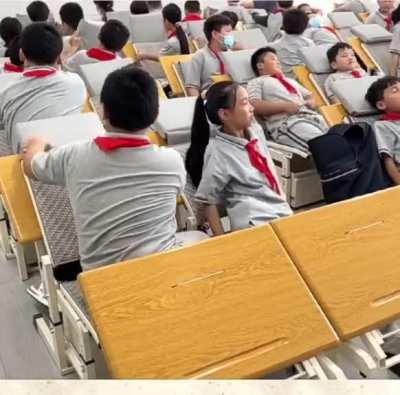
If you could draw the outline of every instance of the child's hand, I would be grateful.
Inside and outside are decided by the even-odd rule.
[[[82,45],[82,38],[78,36],[73,36],[75,35],[71,36],[71,37],[69,41],[69,46],[73,49],[79,49]]]
[[[296,114],[299,110],[304,104],[303,102],[299,101],[288,101],[287,103],[286,112],[290,114]]]
[[[314,98],[312,97],[309,98],[305,100],[305,105],[311,109],[315,109],[316,108],[316,104]]]
[[[139,62],[147,59],[147,58],[146,54],[142,53],[138,51],[137,54],[137,61],[139,61]]]

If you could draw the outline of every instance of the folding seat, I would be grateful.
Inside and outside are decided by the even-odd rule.
[[[160,57],[160,63],[168,82],[174,97],[185,96],[186,94],[185,90],[183,73],[181,63],[189,62],[192,56],[191,54],[187,55],[176,55],[166,56]]]
[[[82,44],[84,49],[89,49],[93,47],[97,47],[99,42],[98,36],[102,27],[104,24],[104,22],[93,21],[89,21],[82,19],[79,24],[77,30],[79,35],[82,39]]]
[[[129,10],[125,10],[127,11],[116,11],[108,12],[106,13],[107,17],[108,20],[113,19],[119,20],[121,22],[127,27],[129,28],[130,24],[130,18],[131,14]]]
[[[145,43],[164,42],[167,38],[163,22],[162,14],[158,12],[153,13],[138,15],[130,15],[130,21],[129,25],[131,34],[131,41],[135,44],[141,43]]]
[[[351,32],[361,41],[360,45],[372,62],[375,66],[376,69],[386,74],[389,74],[391,57],[389,51],[389,49],[393,34],[378,24],[366,24],[362,25],[358,25],[351,28]],[[357,39],[352,39],[353,43]]]
[[[268,45],[268,41],[262,31],[258,28],[248,30],[240,31],[233,31],[233,34],[237,43],[241,45],[245,49],[253,48],[257,49]]]
[[[332,12],[328,14],[328,16],[334,26],[339,37],[345,42],[348,38],[352,36],[351,28],[358,25],[362,24],[362,23],[353,12]]]

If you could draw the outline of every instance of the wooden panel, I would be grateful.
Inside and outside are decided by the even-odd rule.
[[[372,328],[376,328],[400,316],[400,259],[399,238],[400,216],[400,188],[394,188],[379,193],[310,211],[285,219],[273,223],[273,227],[286,249],[308,284],[322,307],[342,339],[349,339]]]
[[[95,109],[93,107],[89,96],[87,96],[86,101],[85,100],[84,106],[82,110],[82,113],[86,113],[95,112]]]
[[[227,74],[215,74],[217,75],[212,75],[211,78],[214,84],[215,83],[228,81],[232,81],[231,77]]]
[[[174,72],[173,65],[179,62],[186,62],[191,59],[192,55],[175,55],[173,56],[164,56],[160,57],[160,63],[166,76],[174,96],[184,96],[184,93],[175,71]]]
[[[294,66],[292,69],[296,78],[300,84],[313,93],[316,103],[318,107],[329,104],[323,94],[310,78],[310,73],[306,66]]]
[[[19,155],[14,155],[0,158],[0,180],[2,195],[8,214],[15,230],[17,241],[24,244],[39,240],[42,238],[41,232],[28,190],[24,178],[21,168],[21,159]]]
[[[319,110],[322,116],[323,116],[327,123],[329,127],[335,126],[335,125],[343,123],[345,119],[348,115],[345,109],[342,104],[332,104],[334,105],[322,106],[319,109]]]
[[[364,13],[360,13],[359,12],[358,17],[363,23],[367,23],[366,22],[369,16],[369,12],[362,12]]]
[[[337,338],[275,236],[270,225],[214,238],[191,247],[168,252],[83,273],[79,278],[93,321],[97,329],[110,372],[116,378],[231,378],[261,377],[268,372],[315,354],[328,347],[337,344]]]
[[[352,46],[353,49],[356,54],[368,69],[369,70],[373,70],[378,69],[379,71],[379,67],[378,65],[374,60],[365,50],[360,39],[357,37],[352,37],[347,39],[348,43]]]
[[[135,47],[132,42],[128,42],[124,47],[122,50],[123,53],[126,58],[129,58],[133,60],[134,62],[137,61],[137,51]]]

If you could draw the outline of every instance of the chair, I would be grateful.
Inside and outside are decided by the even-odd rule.
[[[120,21],[121,22],[127,27],[129,28],[130,24],[130,18],[131,14],[129,10],[125,10],[127,11],[116,11],[108,12],[106,13],[107,17],[107,20],[111,19],[115,19]]]
[[[130,21],[131,41],[136,44],[141,43],[159,42],[163,42],[167,39],[164,27],[163,20],[161,13],[156,12],[152,12],[152,13],[140,15],[130,15]]]
[[[268,41],[262,31],[258,28],[242,31],[233,31],[233,34],[237,43],[246,49],[248,48],[257,49],[268,45]]]
[[[351,27],[356,26],[362,24],[362,23],[353,12],[330,12],[328,16],[335,28],[339,37],[344,41],[345,41],[352,36]]]
[[[245,49],[245,50],[221,52],[221,57],[227,69],[227,73],[231,78],[234,81],[241,84],[246,84],[255,77],[255,75],[252,69],[250,60],[253,53],[254,53],[254,49]]]
[[[177,64],[181,62],[187,62],[191,59],[192,55],[174,55],[170,56],[164,56],[160,57],[160,63],[165,75],[167,79],[173,95],[175,97],[184,96],[185,94],[184,88],[184,84],[181,79],[181,76],[177,72]]]
[[[89,21],[82,19],[79,24],[77,29],[78,35],[82,38],[83,44],[83,49],[89,49],[98,46],[99,41],[98,36],[102,27],[105,22]]]
[[[148,53],[158,55],[165,44],[165,42],[144,42],[134,43],[135,50],[136,54],[141,52],[144,53]],[[146,60],[140,62],[146,70],[151,74],[153,78],[158,79],[164,79],[165,75],[163,70],[159,62],[152,61]]]

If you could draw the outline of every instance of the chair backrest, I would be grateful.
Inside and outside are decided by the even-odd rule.
[[[119,20],[121,22],[127,27],[129,28],[130,24],[130,15],[131,15],[130,11],[111,11],[113,12],[108,12],[106,13],[107,17],[108,20],[113,19]]]
[[[87,49],[97,46],[99,41],[98,36],[101,29],[104,23],[105,22],[93,21],[88,21],[82,19],[79,24],[77,29],[79,35],[82,39],[84,48]]]
[[[189,36],[193,39],[198,38],[205,38],[204,30],[204,20],[199,20],[201,21],[192,21],[186,22],[187,31]]]
[[[130,21],[131,41],[135,44],[139,43],[158,42],[165,41],[167,37],[164,27],[162,15],[158,12],[153,13],[138,15],[130,15]]]
[[[333,93],[339,100],[350,115],[357,116],[364,116],[378,113],[378,111],[371,106],[365,99],[365,95],[368,89],[379,77],[375,76],[366,76],[366,77],[351,80],[350,84],[348,80],[338,80],[333,83],[332,88]]]
[[[327,57],[327,52],[332,46],[330,43],[325,45],[316,46],[308,47],[304,47],[300,49],[300,53],[303,59],[304,63],[311,72],[317,74],[327,74],[332,71]]]
[[[390,42],[393,38],[393,34],[381,26],[377,24],[363,24],[354,26],[350,29],[354,35],[358,37],[365,43],[371,44],[376,43],[386,42]]]
[[[228,74],[231,76],[232,80],[238,83],[242,84],[246,83],[250,80],[255,77],[255,75],[252,69],[250,59],[255,50],[251,49],[250,50],[232,51],[222,52],[221,56],[227,69]]]
[[[187,62],[179,62],[175,65],[175,69],[177,73],[177,75],[183,84],[184,86],[186,82],[188,74],[190,71],[190,61],[185,61]]]
[[[145,42],[141,43],[135,43],[135,47],[137,52],[148,53],[158,55],[165,44],[164,42]],[[141,61],[141,62],[146,70],[155,78],[165,78],[165,74],[159,62],[150,61],[148,60]]]
[[[336,29],[350,28],[354,26],[356,26],[362,24],[362,23],[356,16],[353,12],[332,12],[328,14],[328,16],[331,21]]]
[[[248,49],[252,48],[257,49],[268,45],[268,41],[263,33],[259,28],[252,29],[243,31],[234,31],[233,34],[237,43],[241,45],[244,48]]]
[[[378,65],[382,72],[388,75],[390,71],[391,59],[391,53],[389,52],[390,42],[379,42],[381,43],[367,44],[363,44],[363,45],[368,53]]]
[[[173,145],[185,143],[190,141],[190,132],[193,120],[194,109],[197,98],[195,97],[183,97],[181,98],[177,98],[161,101],[160,104],[159,115],[153,127],[156,130],[166,139],[168,145]]]
[[[106,78],[111,72],[118,69],[133,63],[130,59],[119,59],[117,60],[88,64],[80,66],[80,72],[84,80],[90,95],[92,97],[100,96],[103,85]]]

